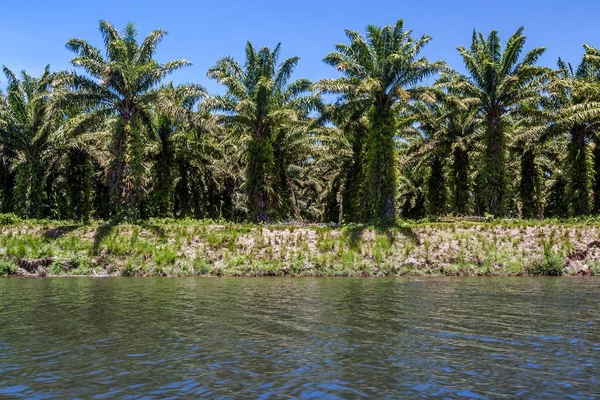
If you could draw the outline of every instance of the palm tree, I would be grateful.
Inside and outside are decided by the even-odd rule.
[[[505,205],[507,190],[507,129],[506,118],[518,105],[538,97],[542,86],[547,79],[548,69],[535,64],[546,48],[535,48],[520,58],[527,38],[523,35],[523,28],[519,28],[509,39],[503,50],[497,30],[491,32],[486,39],[481,33],[473,32],[471,48],[457,47],[463,59],[469,76],[446,74],[445,79],[448,86],[468,97],[478,99],[477,108],[485,115],[486,127],[484,142],[484,164],[482,174],[484,194],[487,211],[494,215],[502,215],[506,212]]]
[[[559,134],[567,132],[569,136],[565,170],[569,176],[566,186],[566,200],[569,205],[569,214],[573,216],[586,215],[591,212],[592,168],[591,153],[589,143],[597,141],[597,134],[600,127],[600,51],[585,45],[586,54],[577,69],[559,59],[556,75],[549,85],[550,101],[549,108],[557,114],[555,122],[552,128],[554,133]]]
[[[104,41],[106,55],[83,39],[72,39],[66,43],[67,48],[78,55],[71,62],[76,67],[82,68],[87,75],[63,74],[62,82],[69,91],[62,91],[62,99],[56,103],[60,105],[67,103],[82,105],[87,111],[79,122],[80,126],[92,125],[98,121],[115,118],[110,141],[109,162],[106,175],[111,194],[113,217],[137,219],[139,215],[139,205],[145,194],[144,169],[143,160],[146,137],[153,132],[152,113],[155,108],[161,106],[160,85],[164,78],[176,70],[190,64],[187,60],[179,59],[161,64],[153,58],[158,45],[167,33],[162,30],[155,30],[148,35],[141,44],[137,40],[138,35],[133,23],[127,24],[121,34],[107,21],[101,21],[99,29]]]
[[[277,45],[273,51],[265,47],[257,51],[249,41],[246,46],[246,63],[242,66],[231,57],[223,57],[208,72],[207,76],[226,86],[228,92],[223,96],[217,96],[209,99],[212,109],[222,113],[222,120],[235,136],[244,144],[246,164],[246,177],[245,182],[250,218],[260,222],[267,222],[273,217],[275,200],[283,182],[279,173],[288,166],[278,164],[275,155],[278,150],[277,138],[297,130],[306,128],[309,124],[308,111],[317,105],[318,97],[309,94],[312,83],[305,79],[290,81],[291,76],[299,61],[299,57],[291,57],[278,64],[281,46]]]
[[[199,122],[203,120],[193,110],[199,100],[206,96],[206,91],[202,87],[195,85],[180,85],[176,87],[170,84],[163,88],[162,96],[166,98],[163,104],[170,104],[168,108],[155,112],[155,131],[159,149],[152,157],[152,168],[151,203],[153,215],[159,217],[174,217],[174,191],[177,181],[176,160],[185,150],[185,140],[190,132],[201,127]]]
[[[61,128],[61,111],[50,106],[54,75],[47,66],[40,77],[32,77],[23,71],[20,79],[7,67],[3,68],[8,84],[6,96],[0,93],[0,143],[5,151],[10,151],[16,158],[17,169],[14,198],[17,212],[27,218],[41,218],[44,204],[45,194],[46,162],[53,156],[59,154],[58,150],[64,145],[64,136]]]
[[[327,176],[327,198],[326,220],[342,223],[361,222],[364,202],[362,195],[362,185],[364,178],[364,170],[363,165],[365,140],[370,124],[364,111],[351,102],[349,103],[327,105],[321,112],[324,124],[333,123],[334,127],[325,130],[321,141],[325,146],[326,152],[316,161],[322,174]]]
[[[444,182],[441,175],[442,164],[449,156],[451,163],[450,169],[452,192],[452,212],[458,215],[467,215],[469,210],[471,187],[471,158],[470,154],[474,147],[475,140],[479,133],[478,129],[482,121],[478,111],[471,106],[476,99],[464,98],[435,89],[432,102],[416,102],[409,108],[418,124],[418,140],[413,142],[414,152],[413,157],[430,157],[431,168],[428,193],[431,213],[440,214],[443,210],[445,188],[439,185]]]
[[[399,19],[394,26],[379,27],[370,25],[366,27],[367,33],[366,38],[356,31],[346,30],[350,45],[338,44],[335,51],[327,55],[323,60],[328,64],[333,66],[344,74],[342,78],[322,80],[318,86],[324,92],[342,95],[340,99],[354,104],[368,113],[371,124],[365,143],[365,181],[363,185],[367,203],[363,219],[383,219],[394,218],[396,213],[395,201],[396,191],[396,150],[397,122],[396,117],[399,108],[404,106],[422,90],[418,85],[422,80],[440,71],[446,65],[440,61],[431,63],[424,57],[418,57],[422,49],[432,38],[425,35],[416,40],[411,36],[411,31],[405,31],[403,21]]]
[[[545,171],[549,172],[550,168],[543,168],[543,164],[549,165],[548,161],[557,153],[556,145],[559,138],[553,136],[551,126],[555,114],[546,106],[547,98],[540,98],[543,104],[535,103],[525,103],[519,106],[519,111],[515,118],[510,121],[510,134],[513,140],[509,144],[514,162],[520,165],[513,170],[519,169],[519,178],[518,191],[522,218],[539,218],[543,217],[544,189],[543,180]]]

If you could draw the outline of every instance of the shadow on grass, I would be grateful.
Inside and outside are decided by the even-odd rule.
[[[99,226],[96,230],[94,235],[93,252],[94,255],[98,255],[100,249],[100,245],[107,236],[110,235],[114,228],[121,224],[116,221],[112,221],[105,224]],[[166,238],[166,232],[164,228],[160,226],[151,224],[144,223],[140,223],[136,225],[150,231],[155,235],[160,238]]]
[[[94,255],[97,255],[101,244],[104,238],[107,237],[118,224],[119,223],[113,222],[109,222],[99,226],[96,230],[94,235],[93,252]]]
[[[148,230],[158,237],[162,239],[166,237],[166,232],[164,228],[158,225],[151,224],[145,223],[140,223],[139,226],[144,229]]]
[[[60,226],[44,231],[42,235],[44,238],[53,239],[57,239],[68,233],[69,233],[81,227],[83,225],[66,225],[64,226]]]
[[[396,237],[394,233],[399,233],[407,238],[417,245],[421,244],[419,238],[412,228],[407,226],[403,226],[396,223],[387,223],[383,224],[371,224],[350,226],[346,228],[350,246],[354,249],[359,248],[365,230],[373,229],[377,234],[385,234],[393,245]]]

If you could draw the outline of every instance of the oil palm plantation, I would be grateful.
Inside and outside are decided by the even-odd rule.
[[[221,119],[244,149],[245,161],[245,189],[248,199],[248,210],[250,218],[255,221],[266,222],[277,216],[279,204],[287,201],[288,192],[282,200],[278,195],[282,192],[281,172],[288,167],[277,163],[285,160],[281,158],[276,159],[276,152],[282,150],[279,146],[281,137],[303,131],[308,134],[307,128],[310,123],[307,112],[318,104],[318,98],[310,93],[311,82],[305,79],[291,81],[291,76],[299,61],[298,57],[288,58],[279,63],[281,48],[280,43],[272,50],[266,47],[258,50],[248,41],[245,51],[246,59],[242,66],[231,57],[223,57],[208,72],[208,77],[215,79],[227,88],[226,94],[208,99],[213,111],[221,112]]]
[[[503,48],[497,31],[491,31],[487,38],[474,31],[470,48],[458,47],[458,50],[464,61],[469,76],[448,74],[444,78],[449,87],[467,97],[478,99],[477,107],[485,117],[486,127],[484,142],[484,159],[481,174],[486,210],[493,215],[504,215],[506,211],[505,203],[507,194],[508,177],[507,172],[507,116],[523,103],[539,97],[542,88],[548,77],[548,69],[537,65],[538,58],[544,53],[545,48],[536,48],[522,55],[526,40],[521,27],[511,36]]]
[[[324,59],[326,63],[333,66],[344,75],[342,78],[322,80],[318,86],[324,92],[340,95],[342,101],[351,102],[369,114],[370,129],[365,141],[365,157],[363,190],[366,197],[366,206],[363,212],[363,220],[395,218],[396,212],[395,200],[397,179],[396,138],[398,134],[396,117],[400,109],[404,106],[421,91],[419,84],[426,78],[440,71],[446,65],[441,62],[430,62],[419,54],[432,37],[425,35],[418,39],[413,39],[411,30],[405,30],[403,21],[399,19],[394,26],[379,27],[371,25],[367,26],[365,38],[358,31],[345,30],[351,44],[336,44],[336,51],[328,54]]]
[[[16,168],[16,179],[13,197],[16,211],[22,216],[30,218],[41,218],[45,199],[46,165],[49,159],[58,155],[65,138],[61,129],[61,116],[60,111],[51,107],[52,89],[52,83],[55,76],[47,66],[41,76],[35,78],[23,71],[20,78],[5,66],[3,70],[8,82],[6,95],[0,94],[0,145],[14,157],[12,162]]]
[[[107,21],[101,21],[99,28],[105,46],[105,54],[85,40],[76,38],[69,40],[66,47],[77,54],[71,62],[74,66],[83,70],[85,74],[62,74],[62,84],[65,89],[61,93],[61,99],[56,103],[59,107],[65,104],[78,104],[84,107],[87,111],[78,122],[80,127],[92,126],[101,121],[113,119],[109,151],[109,159],[106,176],[111,195],[113,219],[137,219],[139,215],[139,206],[145,195],[145,167],[143,161],[146,144],[154,129],[152,111],[162,106],[161,101],[165,99],[159,86],[167,76],[176,70],[190,64],[187,60],[179,59],[162,64],[156,61],[154,57],[158,45],[167,33],[162,30],[152,31],[142,42],[138,42],[138,34],[133,23],[127,24],[121,33]]]

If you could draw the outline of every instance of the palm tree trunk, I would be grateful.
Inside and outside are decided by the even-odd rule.
[[[13,157],[3,149],[0,154],[0,191],[1,195],[0,212],[5,213],[13,211],[14,204],[13,203],[13,196],[15,184],[15,174],[11,170],[9,160]]]
[[[107,183],[109,188],[112,206],[112,214],[113,218],[120,220],[127,216],[124,207],[124,194],[127,190],[124,186],[124,176],[126,172],[126,145],[129,133],[124,122],[121,126],[117,126],[113,133],[110,152],[111,157],[107,172]]]
[[[111,195],[114,213],[112,216],[118,220],[135,220],[139,219],[141,202],[144,198],[145,190],[143,182],[143,146],[140,129],[135,127],[132,121],[125,120],[113,133],[112,146],[112,155],[108,173],[108,181],[112,196]]]
[[[68,205],[67,214],[69,218],[76,220],[81,220],[86,221],[90,219],[92,208],[92,193],[93,167],[88,155],[84,150],[78,149],[71,149],[68,155],[68,165],[66,179],[68,198]]]
[[[427,207],[429,215],[435,216],[439,216],[445,213],[446,202],[445,181],[444,177],[442,157],[435,153],[431,155],[431,168],[427,183]]]
[[[379,220],[387,220],[395,218],[396,172],[395,146],[394,137],[396,133],[396,126],[395,119],[391,112],[383,106],[376,106],[373,111],[373,126],[367,141],[366,156],[366,195],[367,206],[363,220],[367,221],[372,219]]]
[[[44,174],[44,168],[36,161],[27,161],[19,166],[16,176],[16,186],[15,190],[16,204],[16,212],[23,217],[35,219],[42,217],[43,202],[45,197]]]
[[[174,213],[176,218],[183,218],[191,216],[191,199],[189,187],[190,176],[190,168],[187,160],[182,157],[177,157],[177,166],[179,179],[178,180],[174,190]]]
[[[361,187],[364,177],[363,155],[364,141],[364,135],[359,127],[353,136],[352,151],[352,159],[348,164],[345,182],[342,194],[341,209],[340,211],[342,215],[341,219],[345,222],[361,222],[362,203],[361,194]]]
[[[291,194],[291,187],[288,176],[288,171],[287,173],[288,166],[280,144],[276,143],[274,147],[274,156],[277,181],[277,185],[276,189],[279,198],[277,214],[279,219],[286,219],[294,215],[294,203]]]
[[[565,196],[567,184],[564,174],[558,172],[553,178],[554,181],[549,188],[549,193],[544,211],[544,216],[552,218],[564,218],[568,217],[569,211],[569,205],[566,196]]]
[[[541,217],[541,205],[539,193],[541,182],[539,172],[535,163],[535,155],[533,151],[529,149],[524,151],[521,160],[521,179],[519,189],[522,206],[521,213],[523,218],[529,219]]]
[[[273,148],[268,139],[264,137],[258,137],[251,140],[248,145],[248,156],[246,170],[246,188],[247,190],[250,218],[258,222],[269,222],[270,218],[268,211],[269,207],[269,197],[267,191],[268,180],[273,168],[274,161]]]
[[[593,193],[594,195],[593,212],[596,215],[600,213],[600,140],[597,136],[594,139],[595,146],[593,154],[594,162],[594,180]]]
[[[568,173],[567,196],[569,203],[570,215],[575,216],[588,215],[590,212],[590,197],[589,160],[585,134],[585,127],[580,125],[575,125],[570,129],[571,139],[569,143],[567,162],[568,164]]]
[[[505,137],[502,125],[501,111],[496,110],[492,110],[488,112],[486,137],[485,140],[485,164],[483,174],[487,211],[495,216],[503,216],[505,212],[505,200],[507,180],[506,177],[506,148]]]
[[[154,183],[151,196],[152,203],[156,216],[163,218],[173,217],[173,205],[174,177],[173,170],[175,162],[173,144],[170,137],[170,133],[164,133],[160,135],[161,141],[161,147],[160,151],[156,156],[154,166]],[[169,129],[163,126],[162,129]]]
[[[468,215],[469,191],[469,155],[467,151],[458,147],[456,147],[453,152],[453,169],[454,191],[453,201],[454,205],[454,213],[457,215]]]

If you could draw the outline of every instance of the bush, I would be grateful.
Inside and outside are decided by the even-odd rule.
[[[211,271],[211,266],[204,260],[200,258],[195,258],[193,261],[193,266],[196,275],[208,275]]]
[[[564,259],[555,253],[547,253],[541,257],[531,262],[530,264],[526,265],[526,270],[527,274],[537,276],[563,276]]]
[[[3,213],[5,214],[0,214],[0,226],[5,226],[14,224],[18,223],[22,221],[20,217],[13,213]]]
[[[121,276],[126,277],[131,277],[135,275],[136,269],[131,263],[129,263],[125,265],[125,266],[121,271]]]
[[[0,276],[13,275],[17,273],[18,267],[16,263],[8,260],[0,260]]]

